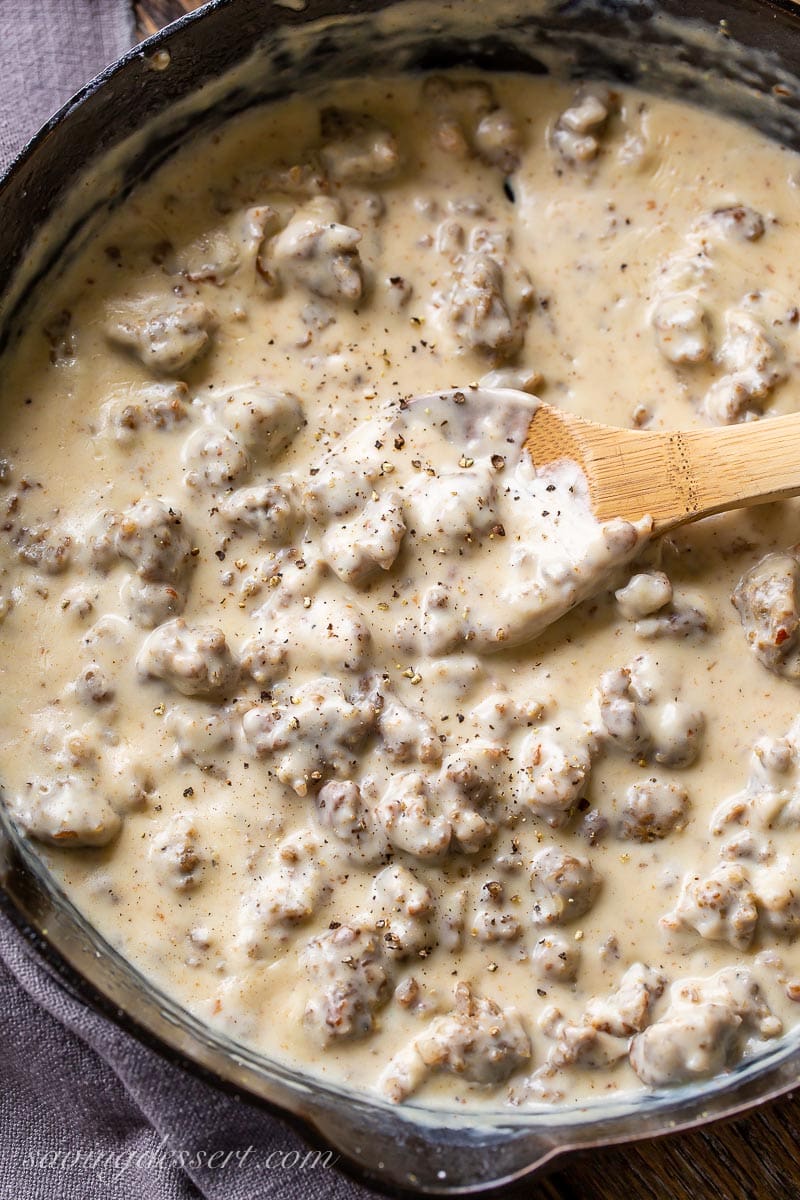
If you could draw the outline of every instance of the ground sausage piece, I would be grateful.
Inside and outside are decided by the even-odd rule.
[[[653,615],[641,618],[635,622],[634,628],[637,636],[645,640],[654,640],[662,638],[681,639],[692,637],[699,638],[708,633],[712,626],[714,618],[710,606],[700,597],[681,596],[676,594],[674,602]]]
[[[568,1067],[575,1067],[580,1070],[598,1070],[612,1066],[626,1055],[626,1043],[587,1024],[570,1022],[563,1019],[554,1023],[551,1036],[555,1036],[555,1043],[548,1053],[545,1066],[535,1073],[531,1080],[534,1087],[538,1087]]]
[[[450,654],[468,638],[469,626],[463,617],[463,609],[457,605],[456,599],[446,585],[436,585],[427,589],[423,596],[421,624],[421,648],[428,657],[435,658]]]
[[[567,1067],[575,1067],[580,1070],[598,1070],[612,1066],[627,1054],[627,1041],[633,1033],[644,1029],[650,1020],[652,1004],[662,993],[665,980],[642,963],[636,963],[624,974],[618,991],[606,998],[595,997],[590,1000],[581,1020],[577,1022],[565,1020],[559,1009],[553,1007],[543,1013],[540,1022],[545,1034],[555,1040],[544,1065],[528,1081],[526,1095],[539,1097],[550,1102],[563,1098],[563,1093],[555,1083]]]
[[[759,212],[746,205],[739,204],[716,208],[711,214],[712,219],[727,234],[741,241],[752,242],[760,240],[765,231],[765,224],[763,216]]]
[[[791,553],[770,553],[744,574],[734,590],[732,601],[739,614],[748,643],[758,659],[773,673],[794,680],[800,678],[800,610],[798,606],[798,582],[800,578],[800,561]]]
[[[318,197],[309,201],[298,210],[283,230],[262,246],[259,258],[262,263],[261,273],[271,287],[279,287],[283,280],[290,286],[296,285],[325,299],[354,303],[361,299],[364,284],[363,269],[358,249],[361,238],[360,231],[339,222],[340,207],[331,197]]]
[[[177,706],[169,710],[166,722],[168,731],[175,739],[177,756],[192,762],[203,770],[213,773],[221,773],[224,769],[223,763],[226,756],[230,755],[235,747],[238,722],[230,709],[214,707],[210,711],[205,708],[201,711]]]
[[[211,626],[190,626],[180,617],[158,627],[146,638],[137,658],[137,668],[142,676],[163,680],[185,695],[215,697],[228,694],[235,688],[239,675],[239,668],[232,655],[223,632]]]
[[[617,826],[617,835],[622,838],[644,843],[664,838],[673,832],[684,829],[690,805],[688,794],[682,787],[654,777],[632,785],[628,788]]]
[[[406,530],[400,498],[397,493],[390,492],[368,501],[360,515],[343,524],[331,524],[325,534],[323,540],[323,552],[328,565],[344,583],[359,587],[364,586],[376,575],[391,568],[397,558]]]
[[[354,702],[347,698],[339,680],[321,677],[299,687],[292,697],[293,703],[270,706],[255,706],[245,714],[242,724],[245,738],[256,754],[273,759],[277,777],[292,787],[298,795],[306,795],[309,787],[328,774],[350,773],[357,764],[357,749],[375,725],[378,713],[369,698],[356,697]]]
[[[531,952],[531,962],[535,975],[543,982],[573,983],[577,977],[581,956],[581,947],[574,939],[558,932],[554,932],[538,939]]]
[[[159,876],[169,887],[179,892],[194,890],[201,884],[208,861],[208,856],[199,843],[199,836],[194,815],[187,812],[175,813],[153,836],[150,844],[149,857],[156,866]]]
[[[350,183],[373,184],[388,178],[395,174],[400,164],[400,155],[396,139],[392,132],[370,116],[334,107],[327,107],[320,112],[320,126],[323,143],[320,156],[330,175],[337,180]]]
[[[517,1012],[514,1008],[503,1009],[492,1000],[475,995],[466,982],[458,982],[455,992],[455,1006],[451,1013],[435,1018],[424,1032],[416,1037],[392,1059],[380,1080],[379,1087],[393,1102],[399,1103],[417,1090],[429,1075],[437,1071],[450,1071],[471,1082],[484,1085],[496,1085],[528,1062],[531,1056],[531,1041]]]
[[[106,769],[103,789],[106,799],[113,809],[121,815],[142,809],[148,799],[156,789],[151,764],[135,756],[130,746],[121,740],[118,745],[109,750],[104,763]]]
[[[316,474],[305,483],[302,492],[302,504],[305,511],[316,521],[322,524],[354,512],[358,508],[363,508],[373,494],[375,482],[380,472],[380,464],[361,463],[354,465],[340,462],[333,453],[326,462],[316,469]]]
[[[405,501],[409,525],[413,527],[415,539],[441,542],[444,548],[453,553],[459,552],[474,541],[491,532],[498,520],[495,509],[496,483],[491,467],[481,463],[476,466],[453,472],[442,472],[434,477],[427,476],[408,490]]]
[[[668,361],[678,365],[693,364],[707,361],[711,354],[712,344],[706,309],[690,291],[664,297],[653,310],[652,321],[659,350]]]
[[[426,80],[423,89],[423,99],[432,106],[435,122],[435,133],[438,144],[445,152],[462,158],[475,154],[488,164],[497,166],[507,174],[515,170],[519,162],[519,133],[510,114],[498,107],[492,89],[482,81],[453,82],[437,75]]]
[[[643,1030],[651,1020],[653,1003],[662,995],[666,982],[665,978],[656,971],[639,962],[632,965],[623,975],[618,989],[608,997],[603,998],[595,997],[589,1001],[583,1020],[593,1027],[614,1037],[625,1038]]]
[[[731,309],[726,315],[726,333],[719,357],[727,372],[711,386],[703,401],[703,409],[710,419],[720,424],[729,424],[752,418],[763,413],[772,390],[787,377],[787,369],[783,352],[776,342],[768,335],[762,322],[752,313],[744,309]]]
[[[270,463],[286,451],[306,422],[301,403],[295,396],[260,385],[251,385],[233,390],[216,405],[217,418],[243,446],[254,462],[260,464]]]
[[[300,518],[300,514],[293,488],[277,481],[266,484],[240,488],[223,498],[219,504],[220,515],[227,523],[235,528],[245,528],[255,532],[260,543],[272,546],[285,546],[291,541]]]
[[[121,595],[134,621],[143,628],[152,628],[182,612],[186,601],[185,591],[169,582],[143,580],[137,575],[128,580],[121,590]]]
[[[720,836],[729,824],[751,826],[753,830],[767,831],[783,827],[796,828],[800,823],[800,721],[796,718],[784,737],[763,737],[756,740],[750,760],[750,775],[746,788],[723,801],[711,816],[710,833]]]
[[[116,554],[134,564],[137,576],[127,585],[126,594],[133,618],[143,627],[152,627],[181,612],[185,605],[189,572],[192,563],[190,535],[179,510],[158,498],[144,497],[117,518],[112,518],[110,526],[110,546]]]
[[[634,620],[651,615],[669,604],[673,597],[673,586],[666,574],[660,571],[645,573],[639,573],[632,576],[627,585],[614,593],[622,615],[629,620]]]
[[[644,755],[651,745],[649,733],[644,724],[640,711],[640,702],[629,668],[621,668],[603,673],[598,691],[600,717],[606,737],[616,746],[634,756]]]
[[[695,760],[699,752],[705,725],[704,714],[679,700],[665,702],[657,708],[649,722],[652,734],[651,758],[655,763],[677,768],[690,766]]]
[[[792,859],[781,859],[754,871],[754,885],[759,913],[759,927],[780,938],[790,941],[795,940],[800,932],[800,889],[798,889],[796,867]]]
[[[20,561],[49,575],[55,576],[64,573],[69,566],[72,558],[72,538],[68,535],[60,535],[49,526],[37,526],[30,528],[22,528],[12,538]]]
[[[496,690],[488,693],[471,709],[470,718],[487,738],[506,738],[517,727],[529,727],[541,718],[545,707],[539,700],[527,698],[521,702],[504,690]]]
[[[613,94],[606,89],[585,87],[577,92],[570,107],[561,114],[552,133],[552,144],[566,162],[572,165],[587,164],[597,157],[600,147],[600,137],[607,122],[614,102]]]
[[[667,1014],[634,1039],[630,1052],[631,1065],[643,1082],[651,1087],[677,1084],[717,1074],[737,1059],[741,1018],[731,1007],[717,1002],[699,1002],[692,1006],[685,1005]]]
[[[224,230],[211,230],[204,233],[179,253],[170,264],[170,273],[182,275],[191,282],[209,282],[218,287],[224,287],[228,279],[238,271],[240,263],[240,250]]]
[[[124,395],[113,398],[103,405],[101,412],[100,429],[123,445],[132,444],[137,433],[148,429],[170,431],[189,416],[185,402],[190,391],[184,382],[170,383],[154,383],[146,387],[126,391]]]
[[[580,739],[553,725],[543,725],[531,732],[522,744],[519,755],[520,766],[515,787],[515,794],[519,802],[552,827],[557,828],[566,824],[586,787],[590,776],[592,760],[588,738]]]
[[[211,492],[228,490],[244,477],[250,470],[250,459],[244,447],[223,425],[209,424],[197,429],[187,438],[182,451],[185,485],[192,489],[206,489]]]
[[[381,942],[377,934],[345,924],[310,940],[299,956],[313,990],[304,1012],[304,1021],[308,1029],[324,1044],[334,1040],[363,1037],[372,1031],[375,1011],[388,999],[389,977]]]
[[[759,839],[756,843],[755,834],[783,826],[796,826],[798,816],[797,761],[794,747],[787,747],[787,739],[764,739],[757,741],[751,759],[752,771],[747,786],[721,802],[713,813],[710,822],[710,832],[716,836],[722,835],[730,825],[745,827],[744,834],[735,836],[734,844],[743,847],[742,835],[753,852],[750,857],[770,846]],[[745,857],[740,848],[733,857]],[[780,761],[788,749],[788,757]],[[726,848],[722,849],[730,857]]]
[[[495,836],[498,824],[494,811],[494,803],[498,782],[498,775],[506,756],[502,745],[483,739],[474,739],[447,757],[442,764],[437,791],[442,801],[445,814],[451,824],[453,838],[464,852],[470,853],[482,848]]]
[[[699,752],[705,725],[704,714],[678,699],[671,697],[659,703],[661,696],[669,691],[659,672],[657,660],[641,654],[629,666],[608,671],[602,676],[597,693],[601,736],[607,744],[637,759],[644,758],[667,766],[684,767],[691,765]]]
[[[121,308],[113,316],[108,325],[108,336],[115,343],[132,350],[144,365],[159,373],[174,374],[179,373],[195,361],[208,347],[215,322],[212,312],[201,302],[166,295],[144,297]]]
[[[394,774],[377,805],[377,816],[392,846],[424,859],[439,857],[456,848],[467,854],[481,850],[494,836],[499,826],[492,810],[493,790],[492,771],[503,752],[493,744],[477,741],[445,759],[437,780],[415,771]]]
[[[532,919],[534,925],[567,924],[584,915],[591,907],[600,889],[601,882],[589,860],[570,855],[555,847],[549,847],[534,854],[530,870],[530,886],[534,896]]]
[[[28,785],[25,792],[12,803],[15,815],[27,832],[38,840],[62,847],[73,848],[108,845],[119,833],[122,826],[122,818],[110,805],[101,790],[79,775],[66,775],[61,777],[34,779]]]
[[[518,917],[507,906],[506,890],[501,882],[493,879],[482,885],[479,891],[475,912],[470,932],[472,936],[483,942],[506,942],[516,940],[522,933],[522,925]]]
[[[371,809],[362,796],[360,786],[352,781],[331,780],[320,788],[316,800],[318,821],[324,830],[329,831],[347,847],[350,860],[365,865],[378,862],[385,858],[389,850],[388,842],[380,830]]]
[[[321,824],[343,840],[348,841],[366,829],[366,807],[363,802],[358,784],[352,781],[330,781],[320,789],[317,798],[318,817]]]
[[[746,1036],[754,1032],[764,1037],[775,1037],[780,1031],[780,1022],[773,1017],[753,976],[745,969],[727,968],[714,977],[672,985],[670,1006],[663,1017],[633,1039],[630,1052],[631,1065],[643,1082],[651,1087],[680,1084],[720,1073],[740,1058]]]
[[[325,672],[361,672],[368,667],[372,650],[372,636],[363,611],[355,603],[317,593],[311,597],[308,607],[299,603],[297,595],[280,596],[275,603],[266,605],[257,613],[260,630],[243,645],[241,656],[242,669],[261,685],[272,682],[300,664]]]
[[[751,759],[751,778],[748,786],[753,792],[762,791],[784,792],[788,796],[800,790],[800,718],[795,719],[784,737],[761,737],[755,742]]]
[[[703,938],[726,941],[739,950],[744,950],[750,945],[758,922],[757,900],[748,872],[738,863],[722,863],[705,878],[690,874],[685,878],[680,897],[674,911],[662,918],[661,923],[665,929],[676,930],[686,927],[693,929]]]
[[[323,859],[318,838],[307,829],[288,837],[278,846],[271,865],[259,878],[253,891],[245,894],[240,915],[239,943],[250,958],[259,958],[272,941],[287,941],[293,928],[309,919],[327,899],[332,887],[330,876]]]
[[[404,959],[416,954],[430,946],[433,940],[430,922],[435,912],[434,896],[430,889],[416,878],[407,867],[396,865],[384,867],[375,878],[372,889],[370,912],[379,936],[383,939],[385,952],[393,958]]]
[[[377,807],[377,817],[392,847],[424,859],[440,857],[449,851],[452,835],[452,828],[449,820],[434,809],[429,782],[426,777],[418,772],[412,771],[394,774]]]
[[[448,317],[460,344],[466,347],[503,358],[512,356],[520,347],[524,332],[524,324],[512,312],[505,295],[503,268],[496,258],[485,252],[476,251],[465,255],[456,273],[454,282],[447,299]]]
[[[191,545],[180,512],[161,500],[148,497],[138,501],[121,516],[115,527],[114,545],[118,554],[132,562],[143,579],[159,581],[177,581],[189,565]]]
[[[382,749],[395,762],[403,763],[415,760],[424,764],[438,764],[442,758],[441,744],[430,721],[422,713],[403,704],[393,697],[387,697],[379,718],[379,727]]]
[[[505,109],[495,108],[481,119],[473,135],[473,145],[477,154],[484,162],[498,167],[506,174],[515,171],[519,164],[519,150],[520,140],[518,130],[513,117]]]
[[[115,692],[114,687],[109,676],[98,663],[93,661],[84,668],[79,675],[74,685],[76,695],[81,702],[90,707],[112,703]]]

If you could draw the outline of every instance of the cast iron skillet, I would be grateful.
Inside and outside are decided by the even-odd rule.
[[[12,339],[30,293],[95,210],[116,204],[186,136],[252,104],[282,96],[310,82],[370,73],[384,61],[394,70],[418,70],[460,65],[542,73],[558,52],[569,74],[600,76],[724,107],[797,149],[800,144],[800,9],[786,0],[546,0],[428,0],[420,11],[412,0],[311,0],[303,10],[264,0],[216,0],[151,38],[89,84],[36,134],[0,184],[0,348]],[[800,1063],[800,1038],[793,1036],[721,1079],[626,1101],[597,1103],[580,1110],[498,1111],[487,1116],[437,1114],[414,1102],[399,1108],[346,1091],[260,1058],[194,1019],[151,985],[91,929],[43,870],[30,844],[13,827],[0,804],[0,903],[60,985],[167,1058],[219,1086],[290,1117],[312,1143],[332,1146],[346,1157],[354,1174],[391,1192],[448,1196],[501,1191],[528,1179],[566,1153],[685,1129],[724,1115],[731,1116],[796,1085]],[[75,205],[71,189],[86,172],[143,127],[147,133],[128,154],[113,184],[102,180]],[[188,111],[182,102],[229,71],[232,81]],[[257,46],[260,66],[247,86],[235,75]],[[43,249],[36,235],[57,217],[60,232]],[[382,20],[392,9],[392,38]],[[689,10],[694,25],[680,24]]]

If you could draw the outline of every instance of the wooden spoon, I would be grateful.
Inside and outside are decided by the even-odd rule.
[[[537,469],[560,459],[576,460],[586,476],[593,510],[599,522],[618,517],[634,522],[649,514],[654,519],[653,536],[712,514],[800,495],[800,413],[713,429],[665,431],[626,430],[592,422],[542,403],[531,421],[524,443]]]

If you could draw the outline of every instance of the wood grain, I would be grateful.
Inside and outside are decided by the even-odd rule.
[[[571,1159],[566,1166],[526,1192],[526,1200],[795,1200],[800,1194],[800,1104],[790,1095],[763,1107],[748,1116],[726,1124],[718,1124],[699,1131],[639,1143]],[[185,12],[199,7],[200,0],[136,0],[134,7],[140,37],[145,37]]]
[[[565,458],[578,462],[587,478],[592,509],[600,522],[620,517],[635,523],[647,515],[653,518],[653,535],[661,535],[687,522],[735,508],[785,499],[800,493],[800,414],[795,413],[766,421],[692,430],[635,430],[612,427],[586,419],[544,403],[535,412],[524,442],[537,468]],[[488,404],[493,401],[492,392],[486,392]]]
[[[200,7],[204,0],[135,0],[133,7],[139,37],[143,38],[152,34],[165,25],[183,15]]]

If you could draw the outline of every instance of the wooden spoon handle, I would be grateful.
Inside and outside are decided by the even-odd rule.
[[[571,455],[581,462],[589,481],[593,510],[600,521],[622,516],[632,521],[651,514],[657,534],[710,514],[800,495],[800,413],[722,428],[682,431],[620,431],[580,422],[580,453]]]

